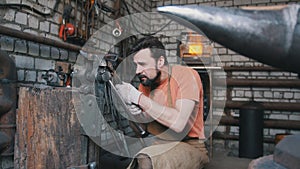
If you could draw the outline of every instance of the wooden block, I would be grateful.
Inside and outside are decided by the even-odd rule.
[[[17,115],[17,128],[15,148],[15,160],[14,168],[23,169],[64,169],[70,166],[76,166],[86,164],[95,160],[98,147],[92,144],[87,137],[82,135],[80,123],[77,118],[75,110],[71,100],[72,96],[72,90],[64,88],[54,89],[36,89],[21,87],[19,91],[19,107]]]

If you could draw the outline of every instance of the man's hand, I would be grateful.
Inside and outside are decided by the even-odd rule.
[[[123,99],[124,99],[125,103],[130,104],[134,103],[134,104],[138,105],[139,100],[140,96],[142,93],[135,88],[135,87],[128,83],[123,82],[122,84],[117,84],[116,87],[117,90],[120,94]]]
[[[142,113],[142,109],[136,105],[135,104],[132,104],[128,105],[128,108],[131,114],[134,115],[138,115]]]
[[[137,105],[135,104],[128,104],[127,106],[129,111],[130,111],[129,113],[131,114],[133,118],[128,120],[140,123],[148,123],[153,121],[153,119],[145,112]]]

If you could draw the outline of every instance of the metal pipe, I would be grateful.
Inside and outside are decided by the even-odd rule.
[[[75,45],[59,41],[44,37],[35,35],[29,33],[23,32],[16,30],[0,25],[0,34],[2,34],[8,36],[22,39],[26,40],[43,44],[48,45],[55,47],[66,49],[72,51],[80,52],[81,48],[82,47]]]
[[[287,111],[300,111],[300,105],[299,103],[295,103],[279,102],[257,102],[261,104],[262,104],[265,110],[270,110]],[[225,106],[225,108],[234,109],[239,109],[245,104],[249,102],[250,101],[226,101]],[[219,107],[223,106],[223,101],[214,101],[212,106]]]
[[[15,128],[16,128],[16,124],[8,124],[6,125],[0,125],[0,131],[2,129]]]
[[[174,20],[200,33],[204,33],[210,39],[234,51],[263,63],[292,72],[300,73],[300,59],[299,55],[300,51],[300,15],[299,11],[300,5],[293,4],[270,10],[260,10],[216,7],[195,5],[191,6],[170,6],[158,7],[157,10]]]
[[[273,68],[275,67],[263,66],[252,66],[254,67],[250,66],[226,66],[223,68],[225,72],[234,71],[282,71],[281,69]]]
[[[264,119],[264,128],[282,129],[296,130],[300,130],[300,121],[296,120],[288,120],[270,119]],[[235,126],[239,126],[239,118],[230,117],[226,116],[222,116],[221,120],[220,121],[220,125],[226,125]]]
[[[216,79],[214,79],[214,83],[217,84],[222,84],[225,80],[228,87],[270,87],[289,88],[300,88],[300,80],[296,79],[255,79],[239,79],[227,78],[226,80]]]
[[[213,136],[214,139],[218,139],[229,140],[239,140],[239,136],[238,135],[234,135],[219,133],[220,132],[216,133],[216,131]],[[264,143],[274,143],[275,141],[274,139],[270,138],[264,138],[263,141],[264,139]]]

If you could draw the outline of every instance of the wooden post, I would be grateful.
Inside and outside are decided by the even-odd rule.
[[[98,150],[97,146],[93,145],[93,150],[91,150],[88,137],[84,136],[73,105],[72,102],[72,93],[71,89],[64,88],[58,89],[38,89],[21,87],[19,91],[19,108],[17,114],[17,130],[16,135],[14,168],[23,169],[64,169],[70,166],[76,166],[86,164],[96,159],[95,155]]]

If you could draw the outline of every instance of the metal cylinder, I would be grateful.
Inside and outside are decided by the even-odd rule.
[[[259,157],[263,155],[263,115],[264,109],[262,105],[256,102],[249,102],[251,103],[244,104],[240,110],[239,131],[239,157],[250,158],[255,158]]]

